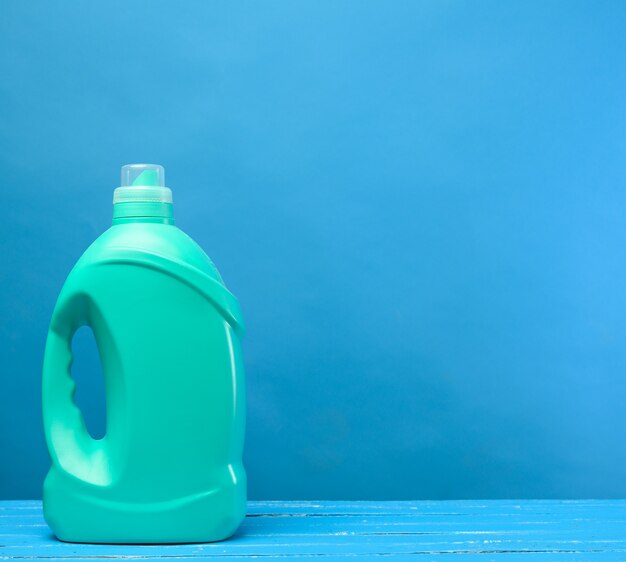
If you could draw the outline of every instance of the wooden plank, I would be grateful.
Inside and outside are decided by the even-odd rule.
[[[603,550],[593,551],[559,550],[550,549],[533,551],[526,550],[516,551],[497,551],[461,550],[440,552],[436,551],[423,551],[394,553],[382,552],[375,553],[361,552],[353,552],[349,554],[328,553],[324,554],[316,553],[308,554],[304,553],[290,554],[279,553],[259,554],[252,552],[248,554],[210,554],[202,553],[195,556],[164,555],[160,554],[152,555],[116,555],[108,554],[96,555],[76,553],[57,557],[42,557],[38,554],[13,558],[0,556],[1,560],[44,560],[48,562],[56,560],[61,561],[92,560],[134,560],[171,561],[192,560],[196,562],[203,559],[213,561],[258,560],[300,560],[304,559],[331,560],[376,560],[380,561],[382,557],[400,560],[416,559],[423,560],[479,560],[483,562],[507,560],[529,560],[538,561],[561,560],[572,562],[595,561],[601,561],[606,560],[624,562],[625,558],[623,551],[607,551]]]
[[[505,560],[521,556],[535,560],[626,560],[626,501],[614,500],[588,501],[489,501],[411,502],[250,502],[249,514],[237,535],[231,540],[219,543],[195,545],[82,545],[62,543],[53,538],[42,516],[40,501],[0,502],[0,560],[87,560],[115,558],[156,560],[209,558],[213,560],[278,559],[323,557],[335,560],[386,556],[394,558],[418,557],[423,559]]]

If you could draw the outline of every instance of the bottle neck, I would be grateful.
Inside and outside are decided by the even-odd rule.
[[[132,201],[127,202],[118,202],[113,205],[113,225],[129,223],[157,223],[174,225],[173,208],[172,203],[162,202]]]

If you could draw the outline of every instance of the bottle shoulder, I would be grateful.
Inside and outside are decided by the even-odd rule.
[[[96,263],[112,249],[129,249],[150,252],[185,264],[200,270],[223,285],[223,281],[217,269],[209,257],[193,239],[176,226],[154,223],[130,223],[114,225],[97,238],[85,252],[75,267]]]
[[[84,253],[68,276],[57,302],[57,309],[63,309],[63,303],[74,298],[78,294],[88,294],[93,297],[93,291],[104,290],[107,297],[111,295],[109,281],[105,281],[107,268],[111,265],[125,264],[132,266],[147,268],[160,274],[166,274],[183,283],[210,301],[215,308],[240,335],[245,330],[238,301],[226,288],[217,270],[201,247],[181,230],[174,226],[155,223],[127,223],[113,226],[99,237]],[[128,275],[132,275],[132,269],[128,269]]]

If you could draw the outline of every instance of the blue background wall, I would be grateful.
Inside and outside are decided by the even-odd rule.
[[[626,496],[626,5],[622,2],[192,2],[4,2],[0,6],[0,178],[3,215],[0,225],[0,497],[38,497],[48,462],[40,425],[40,367],[48,319],[66,274],[84,249],[110,222],[112,193],[121,163],[149,161],[164,164],[175,195],[177,223],[206,249],[241,302],[250,329],[245,344],[249,390],[249,414],[246,457],[252,498],[355,498],[583,497]],[[98,368],[85,341],[78,358],[79,399],[95,432],[101,431]]]

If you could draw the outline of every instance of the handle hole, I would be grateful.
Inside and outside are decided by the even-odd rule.
[[[82,413],[88,431],[93,439],[102,439],[106,432],[106,405],[104,377],[99,353],[93,332],[89,327],[83,326],[77,330],[72,341],[73,364],[71,370],[72,376],[76,384],[75,401]]]

